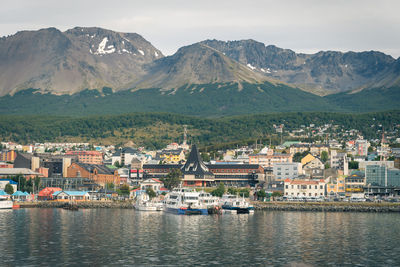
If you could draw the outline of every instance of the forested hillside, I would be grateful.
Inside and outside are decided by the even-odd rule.
[[[188,125],[189,140],[204,146],[220,144],[253,142],[257,139],[266,139],[275,132],[273,125],[284,124],[285,132],[303,125],[315,124],[316,126],[327,124],[340,125],[347,129],[359,129],[366,138],[381,138],[377,130],[378,124],[390,131],[400,123],[400,111],[360,114],[353,114],[306,112],[267,114],[228,117],[224,118],[203,118],[164,113],[136,113],[124,115],[116,115],[81,117],[43,116],[0,116],[0,136],[1,140],[15,141],[24,144],[38,142],[73,141],[86,141],[103,144],[119,144],[130,140],[138,145],[150,148],[160,148],[171,142],[182,141],[183,125]]]

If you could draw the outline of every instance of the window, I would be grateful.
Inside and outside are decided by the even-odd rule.
[[[320,185],[320,189],[323,189],[323,185]]]
[[[286,185],[286,189],[288,189],[288,185]]]
[[[317,185],[315,185],[315,189],[317,189]],[[332,186],[331,186],[332,188],[334,187]]]

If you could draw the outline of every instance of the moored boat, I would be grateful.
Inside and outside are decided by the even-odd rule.
[[[139,196],[134,206],[135,209],[142,211],[162,211],[163,209],[163,204],[159,202],[155,201],[153,201],[149,198],[148,194],[144,193]]]
[[[207,215],[208,211],[207,206],[200,203],[199,198],[200,193],[195,191],[194,189],[186,188],[179,187],[172,190],[166,197],[165,202],[164,211],[171,213],[183,215]]]
[[[247,200],[243,197],[242,198],[234,195],[229,195],[228,193],[227,195],[223,195],[221,199],[220,198],[220,203],[224,212],[229,213],[244,214],[248,214],[254,212],[254,207],[251,206]]]
[[[12,209],[13,205],[13,201],[9,200],[8,198],[4,196],[0,196],[0,209]]]

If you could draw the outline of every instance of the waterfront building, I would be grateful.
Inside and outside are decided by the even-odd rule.
[[[73,155],[78,157],[78,162],[90,164],[103,164],[103,155],[101,152],[97,151],[69,151],[64,154],[66,155]]]
[[[116,185],[120,185],[120,177],[117,170],[113,170],[103,165],[92,164],[88,164],[76,162],[77,163],[72,163],[70,167],[68,167],[67,174],[68,178],[87,178],[95,183],[99,184],[103,186],[107,183],[113,183]]]
[[[366,184],[366,178],[364,174],[364,173],[357,171],[355,172],[354,172],[350,175],[346,177],[345,178],[345,187],[346,195],[351,196],[352,194],[356,194],[363,193],[364,191],[364,187]]]
[[[384,186],[386,187],[391,186],[396,187],[400,187],[400,169],[393,168],[389,168],[385,166],[373,165],[368,165],[365,170],[366,182],[367,186],[369,184],[376,186]]]
[[[345,196],[345,176],[343,175],[339,175],[336,179],[332,177],[330,178],[330,182],[326,185],[327,191],[327,195]]]
[[[53,194],[56,192],[62,191],[62,189],[58,187],[45,187],[45,188],[40,191],[39,190],[38,196],[38,200],[53,200],[54,198]]]
[[[294,179],[296,178],[303,173],[301,163],[294,162],[292,163],[275,163],[273,167],[272,166],[274,178],[278,180],[283,179],[289,178],[290,179]]]
[[[77,201],[82,201],[89,200],[90,198],[90,196],[88,192],[86,191],[56,191],[58,192],[54,192],[53,195],[52,195],[55,200],[62,201],[72,200]]]
[[[286,196],[299,197],[324,197],[326,192],[325,188],[326,184],[324,180],[296,179],[286,179],[284,182],[284,195]]]
[[[262,166],[263,168],[268,167],[273,167],[274,163],[280,163],[284,162],[291,163],[293,159],[293,155],[291,154],[274,153],[274,150],[267,147],[265,147],[257,154],[253,154],[249,155],[249,164],[257,164]]]
[[[187,161],[184,165],[178,164],[144,164],[143,169],[146,177],[153,178],[161,178],[166,177],[171,170],[176,169],[180,169],[183,174],[183,186],[213,186],[217,185],[221,182],[228,186],[245,186],[249,185],[253,186],[260,180],[264,180],[264,171],[263,167],[257,164],[206,164],[203,162],[195,145],[193,145]]]

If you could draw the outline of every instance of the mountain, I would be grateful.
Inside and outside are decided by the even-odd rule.
[[[296,53],[292,50],[279,48],[272,45],[266,46],[262,43],[252,40],[230,41],[207,40],[200,43],[211,47],[223,53],[227,56],[247,66],[251,69],[263,73],[268,77],[277,79],[301,88],[304,90],[323,95],[339,92],[343,92],[368,87],[378,87],[377,83],[381,80],[385,80],[392,70],[396,60],[390,56],[383,53],[374,51],[364,52],[349,52],[345,53],[332,51],[322,51],[315,54],[306,54]]]
[[[289,111],[316,111],[361,112],[397,109],[400,96],[400,60],[379,52],[348,52],[322,51],[315,54],[303,54],[252,40],[228,41],[207,40],[180,48],[175,54],[164,57],[162,53],[141,36],[135,33],[124,33],[98,28],[87,28],[77,27],[64,32],[51,28],[34,31],[23,31],[11,36],[0,38],[0,114],[56,114],[65,115],[118,114],[132,112],[172,112],[184,114],[207,116],[219,116]]]
[[[130,83],[144,74],[143,65],[163,56],[161,52],[139,35],[134,33],[121,33],[99,28],[85,28],[78,27],[62,32],[54,28],[43,29],[36,31],[23,31],[11,36],[0,38],[0,96],[29,88],[37,88],[44,92],[50,92],[58,94],[69,94],[86,89],[97,89],[106,86],[110,87],[114,90],[125,89],[126,84]]]
[[[146,67],[148,74],[143,77],[137,84],[132,85],[132,87],[141,88],[150,88],[177,89],[182,86],[186,85],[197,84],[223,83],[230,82],[241,84],[242,82],[253,83],[259,83],[267,80],[272,81],[266,77],[249,69],[212,48],[202,44],[196,43],[179,49],[174,55],[166,57],[156,60]]]

